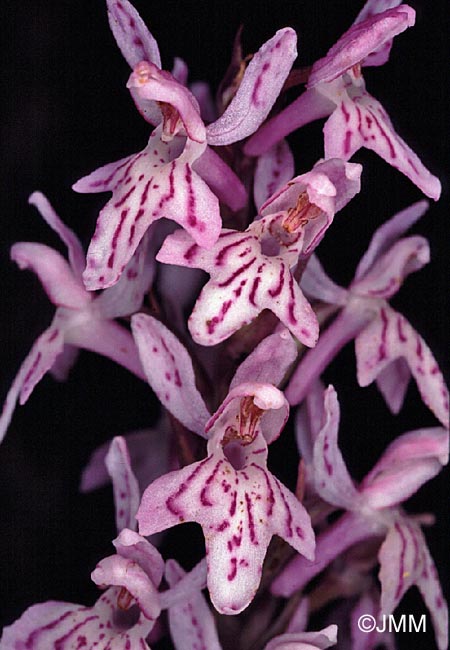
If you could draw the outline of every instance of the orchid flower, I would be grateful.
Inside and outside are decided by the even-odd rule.
[[[51,601],[32,606],[11,626],[4,629],[0,643],[2,648],[32,648],[36,650],[47,650],[51,647],[67,650],[84,647],[111,650],[149,649],[146,639],[161,611],[161,605],[157,589],[163,575],[164,563],[158,551],[145,539],[132,530],[136,525],[135,515],[139,502],[139,490],[136,479],[131,469],[127,447],[123,438],[117,437],[112,441],[106,460],[106,466],[113,483],[116,508],[116,519],[119,535],[113,542],[117,554],[106,558],[97,565],[91,576],[93,581],[102,588],[109,587],[92,608],[66,603]]]
[[[447,612],[436,570],[423,534],[417,522],[402,511],[399,505],[419,489],[421,485],[435,476],[448,461],[449,432],[439,427],[419,430],[403,434],[389,446],[378,462],[358,488],[350,476],[337,443],[339,420],[339,406],[334,388],[329,387],[325,393],[325,421],[314,442],[312,467],[315,490],[323,500],[334,506],[349,511],[317,537],[316,562],[308,563],[299,557],[294,558],[271,585],[274,594],[288,596],[305,585],[345,550],[358,542],[371,538],[385,538],[378,555],[381,568],[379,576],[382,588],[380,614],[391,614],[409,587],[415,584],[419,589],[432,617],[439,650],[447,648]]]
[[[281,30],[260,49],[249,65],[237,93],[223,115],[207,127],[203,123],[195,96],[168,72],[160,69],[160,58],[155,40],[147,31],[135,9],[125,0],[110,0],[108,4],[111,25],[120,48],[133,69],[128,85],[139,108],[151,123],[158,125],[151,135],[148,145],[142,152],[103,167],[77,182],[73,189],[82,192],[112,191],[112,198],[101,212],[87,256],[87,266],[83,277],[87,288],[92,290],[111,286],[116,282],[145,232],[152,223],[163,217],[173,220],[183,227],[200,246],[210,249],[217,241],[221,224],[218,199],[199,174],[220,194],[227,185],[235,210],[245,204],[245,194],[242,185],[211,150],[206,153],[207,144],[222,145],[238,141],[255,131],[266,117],[279,93],[296,55],[296,34],[289,28]],[[197,160],[199,165],[196,172],[193,167]]]
[[[448,392],[442,375],[430,350],[422,338],[405,318],[390,307],[386,300],[396,293],[405,277],[410,273],[419,269],[430,260],[427,240],[419,236],[398,239],[427,210],[427,201],[420,201],[394,216],[375,232],[368,249],[359,264],[353,281],[347,290],[337,286],[328,278],[316,257],[311,258],[303,275],[301,286],[307,295],[335,305],[341,312],[320,337],[318,345],[303,358],[292,377],[286,390],[286,397],[292,405],[302,401],[312,384],[345,343],[354,338],[357,363],[357,375],[359,386],[367,386],[375,379],[391,411],[395,414],[400,410],[411,374],[416,381],[422,399],[444,426],[448,427]]]
[[[197,521],[202,527],[205,537],[208,576],[207,583],[211,599],[216,609],[222,613],[237,614],[247,607],[253,598],[260,582],[264,557],[272,534],[278,534],[299,552],[312,559],[314,550],[314,539],[308,516],[300,502],[267,470],[267,443],[276,438],[287,418],[287,404],[281,392],[272,385],[249,383],[240,385],[232,390],[216,413],[211,417],[206,426],[208,436],[207,457],[178,471],[169,473],[153,482],[144,493],[137,516],[140,534],[148,535],[187,521]],[[270,424],[267,441],[263,435],[264,417],[269,417]]]
[[[291,271],[301,255],[309,255],[322,238],[336,211],[342,208],[359,190],[361,167],[335,160],[317,163],[313,170],[294,179],[261,206],[261,213],[268,215],[255,221],[243,232],[223,229],[216,245],[210,250],[201,249],[186,232],[178,231],[167,237],[157,256],[158,261],[192,268],[200,268],[211,274],[211,279],[203,289],[188,322],[193,340],[203,345],[214,345],[224,340],[244,325],[250,322],[264,309],[270,309],[290,331],[305,345],[314,346],[318,336],[318,324],[314,313],[299,288]]]
[[[437,200],[442,192],[439,180],[428,171],[418,157],[396,133],[389,117],[380,103],[366,91],[361,69],[365,65],[379,65],[388,59],[392,38],[415,23],[415,11],[407,5],[403,4],[374,14],[368,9],[365,20],[357,20],[329,51],[325,57],[314,64],[309,77],[307,89],[299,98],[265,124],[245,145],[246,155],[260,155],[294,130],[314,120],[329,116],[324,128],[325,144],[325,158],[337,157],[348,161],[362,146],[373,150],[384,160],[404,174],[428,196]]]
[[[134,313],[141,305],[154,273],[154,267],[147,255],[147,240],[145,239],[128,265],[118,285],[96,297],[85,290],[81,277],[84,261],[84,254],[80,243],[73,231],[64,225],[44,196],[36,191],[28,200],[35,205],[46,222],[59,236],[68,249],[68,262],[56,251],[42,244],[34,243],[17,243],[12,247],[11,256],[21,269],[31,269],[37,274],[50,301],[57,307],[52,323],[36,341],[21,366],[7,395],[0,421],[0,441],[4,435],[11,419],[17,399],[22,406],[28,399],[37,383],[49,371],[58,379],[63,380],[74,363],[78,347],[90,350],[107,357],[126,368],[140,378],[145,378],[130,332],[112,319]]]

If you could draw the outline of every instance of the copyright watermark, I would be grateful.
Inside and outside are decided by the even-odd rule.
[[[370,633],[374,631],[379,633],[390,632],[426,632],[426,615],[424,614],[419,617],[410,614],[408,615],[404,614],[398,617],[392,615],[383,615],[378,619],[369,614],[364,614],[359,617],[357,624],[360,631],[364,633]]]

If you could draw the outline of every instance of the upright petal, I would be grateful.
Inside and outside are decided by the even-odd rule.
[[[297,357],[297,347],[292,337],[287,329],[284,328],[266,337],[240,365],[237,370],[230,384],[230,389],[247,382],[268,383],[277,386],[281,383],[287,371]]]
[[[282,140],[258,158],[255,170],[254,183],[254,199],[257,210],[281,187],[285,185],[294,175],[294,160],[293,155],[286,140]]]
[[[187,351],[171,331],[153,317],[143,314],[137,314],[132,319],[132,331],[138,347],[141,360],[149,383],[165,407],[183,424],[190,430],[204,437],[205,433],[205,426],[210,416],[203,399],[195,385],[195,375],[191,360]]]
[[[21,242],[13,245],[11,249],[11,259],[17,263],[20,269],[30,269],[37,275],[50,301],[56,306],[62,306],[74,309],[81,309],[90,303],[91,297],[80,282],[74,275],[72,270],[64,258],[56,251],[46,245],[35,243]]]
[[[401,4],[401,0],[367,0],[367,1],[355,20],[354,24],[360,23],[370,17],[384,12],[397,7]],[[362,62],[362,65],[367,66],[378,66],[382,65],[388,61],[393,42],[393,38],[385,41],[377,48],[368,54]]]
[[[268,114],[279,94],[295,59],[297,55],[296,44],[297,38],[295,32],[290,28],[281,29],[268,41],[264,44],[251,60],[245,72],[239,87],[233,99],[221,117],[207,127],[207,135],[208,143],[212,145],[224,145],[239,141],[251,134],[260,126]]]
[[[81,279],[81,275],[85,264],[85,255],[81,244],[75,233],[62,222],[45,196],[39,192],[33,192],[27,201],[31,204],[35,206],[48,225],[56,232],[67,247],[69,262],[73,272],[76,278]]]
[[[357,509],[360,501],[360,496],[349,474],[337,442],[340,412],[336,393],[333,387],[329,386],[324,395],[325,422],[314,443],[312,467],[316,491],[325,501],[333,505],[350,510]]]
[[[170,633],[176,650],[222,650],[218,637],[214,618],[201,591],[197,590],[192,592],[184,602],[169,608],[168,617]],[[174,587],[186,574],[175,560],[168,560],[166,564],[165,577],[170,587]]]
[[[361,22],[357,21],[350,27],[332,47],[324,58],[320,59],[314,64],[308,80],[308,87],[312,88],[318,84],[332,81],[345,73],[349,69],[365,60],[372,52],[377,51],[387,42],[392,42],[392,38],[415,24],[415,11],[406,4],[371,16]]]
[[[139,506],[140,498],[140,493],[138,483],[132,469],[126,442],[124,438],[118,436],[113,439],[110,445],[109,450],[105,458],[105,464],[112,481],[113,486],[116,518],[116,524],[118,532],[125,528],[132,529],[137,529],[137,525],[135,516]]]
[[[417,491],[424,483],[430,480],[440,472],[443,465],[448,464],[449,454],[449,432],[440,427],[415,430],[404,434],[390,444],[372,470],[365,478],[360,488],[366,502],[374,509],[386,508],[404,501]]]
[[[427,210],[429,206],[428,201],[422,200],[408,207],[395,215],[376,230],[371,239],[368,249],[359,262],[354,278],[358,280],[365,276],[365,275],[373,265],[397,240],[401,236],[420,219]]]
[[[430,253],[428,241],[424,238],[419,236],[412,236],[398,241],[383,255],[376,260],[363,278],[351,284],[351,291],[355,294],[377,298],[389,298],[396,293],[408,275],[420,269],[430,261]]]
[[[360,386],[367,386],[393,361],[401,357],[405,359],[416,382],[423,401],[441,422],[448,429],[449,407],[448,391],[441,372],[430,350],[424,341],[404,317],[386,305],[380,309],[379,316],[366,326],[357,336],[355,342],[355,348],[357,363],[357,378]]]
[[[134,68],[140,61],[145,60],[150,62],[161,68],[161,60],[158,46],[156,41],[149,31],[136,10],[128,0],[107,0],[108,14],[109,23],[117,44],[130,67]]]

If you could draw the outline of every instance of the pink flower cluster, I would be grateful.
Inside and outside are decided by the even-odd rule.
[[[10,255],[20,268],[34,271],[56,310],[51,324],[34,344],[11,385],[0,419],[0,437],[5,435],[18,400],[23,405],[46,372],[64,380],[82,347],[108,357],[148,383],[162,404],[158,430],[118,436],[94,453],[82,477],[81,489],[87,492],[112,481],[118,534],[112,555],[100,560],[91,576],[103,593],[92,607],[53,601],[31,606],[1,637],[0,650],[146,650],[168,636],[177,650],[220,650],[223,619],[243,614],[238,649],[307,650],[331,647],[374,648],[382,643],[395,648],[393,637],[360,631],[356,623],[362,611],[377,619],[393,613],[406,591],[416,584],[430,613],[439,650],[447,648],[447,608],[421,525],[428,515],[408,515],[402,504],[448,462],[449,400],[444,378],[425,340],[389,303],[410,273],[420,270],[431,259],[427,239],[405,233],[428,210],[426,199],[408,207],[378,227],[347,289],[330,280],[315,252],[336,216],[361,190],[362,165],[349,161],[362,146],[371,149],[435,201],[440,197],[440,184],[398,134],[382,105],[366,91],[363,66],[380,66],[388,60],[394,37],[415,24],[415,10],[397,1],[368,0],[352,26],[309,71],[305,89],[280,111],[277,100],[285,91],[297,55],[295,31],[281,28],[249,59],[242,60],[239,72],[215,102],[207,84],[187,85],[188,66],[178,59],[172,71],[163,70],[158,45],[129,0],[106,0],[112,33],[132,71],[127,85],[138,110],[152,130],[147,144],[140,152],[99,168],[73,185],[77,192],[108,192],[112,195],[101,211],[86,256],[76,234],[66,227],[40,192],[29,199],[67,248],[67,258],[42,243],[16,243]],[[353,481],[338,445],[339,401],[334,387],[323,388],[320,377],[341,349],[354,338],[357,381],[362,388],[375,381],[393,415],[401,410],[410,377],[439,424],[405,433],[392,441],[361,483]],[[186,572],[161,541],[165,530],[186,522],[199,523],[205,539],[205,558]],[[289,408],[298,405],[295,430],[300,461],[295,494],[267,467],[271,443],[289,436]],[[323,156],[308,172],[298,175],[286,136],[311,121],[325,118]],[[325,606],[328,612],[320,631],[309,628]],[[340,593],[350,604],[344,616],[336,601]],[[159,308],[147,300],[153,286]]]

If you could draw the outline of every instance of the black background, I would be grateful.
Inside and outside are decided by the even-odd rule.
[[[106,195],[77,195],[70,189],[73,182],[96,167],[144,148],[150,129],[135,110],[125,85],[130,72],[109,31],[104,3],[100,0],[35,0],[31,2],[5,2],[0,27],[2,32],[1,207],[1,357],[0,400],[33,342],[51,321],[53,309],[32,273],[19,272],[9,260],[9,247],[16,241],[37,241],[58,247],[60,242],[26,201],[32,190],[44,191],[62,218],[88,243]],[[95,446],[113,436],[154,423],[157,413],[150,389],[110,362],[83,352],[66,385],[45,377],[24,408],[18,408],[0,452],[1,535],[0,540],[0,591],[1,625],[13,621],[30,604],[48,599],[92,603],[98,592],[88,577],[97,560],[111,552],[110,540],[115,536],[111,493],[106,489],[92,495],[79,495],[77,489],[81,469]],[[449,21],[444,0],[431,3],[417,0],[410,3],[418,12],[417,25],[397,38],[388,65],[365,70],[367,89],[383,103],[402,136],[444,184],[441,201],[433,205],[413,231],[429,237],[433,262],[419,273],[410,277],[393,303],[425,337],[444,371],[448,371],[448,231],[448,122],[446,118]],[[244,24],[243,41],[246,52],[253,52],[277,29],[290,24],[299,34],[299,57],[295,65],[309,65],[322,55],[351,24],[361,4],[317,0],[264,2],[136,1],[136,6],[160,44],[164,68],[171,69],[174,55],[182,56],[190,66],[192,80],[205,79],[216,87],[228,63],[233,38],[240,23]],[[411,182],[371,153],[362,150],[353,159],[364,164],[362,191],[337,218],[318,252],[330,275],[339,282],[347,283],[375,228],[400,209],[421,198],[421,193]],[[361,479],[390,440],[406,430],[435,424],[434,418],[420,402],[415,386],[410,388],[402,414],[391,418],[375,388],[356,389],[354,351],[349,345],[326,375],[336,385],[342,406],[341,441],[354,476]],[[448,476],[442,475],[423,488],[412,501],[411,510],[436,512],[440,519],[426,535],[443,580],[448,584]],[[315,123],[292,137],[299,173],[307,171],[322,154],[321,123]],[[287,465],[285,443],[274,445],[274,471]],[[405,613],[426,611],[414,592],[401,607]],[[414,647],[434,647],[431,634],[414,636]],[[400,641],[406,648],[407,634]]]

